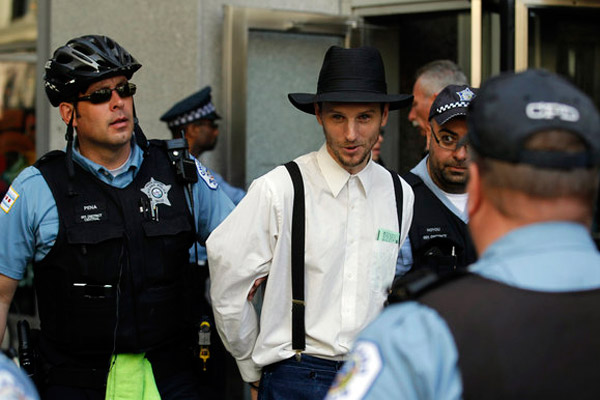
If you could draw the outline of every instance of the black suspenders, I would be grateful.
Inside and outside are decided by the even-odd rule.
[[[292,347],[296,352],[296,356],[299,357],[301,352],[305,349],[305,303],[304,299],[305,239],[305,213],[304,188],[302,176],[298,166],[293,160],[285,164],[285,165],[291,177],[294,188],[294,197],[292,217],[291,247],[292,305]]]
[[[296,356],[299,360],[301,352],[305,350],[306,345],[305,340],[305,301],[304,297],[305,243],[305,213],[304,190],[303,180],[299,167],[293,160],[284,165],[291,177],[294,188],[294,198],[292,216],[291,248],[292,304],[292,347],[296,352]],[[401,234],[402,220],[403,193],[400,179],[395,171],[388,170],[392,176],[396,200],[399,231]]]

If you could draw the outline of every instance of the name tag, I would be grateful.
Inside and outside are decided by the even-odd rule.
[[[379,228],[377,236],[377,240],[380,241],[398,244],[399,242],[400,236],[401,235],[397,232]]]
[[[95,222],[106,221],[108,217],[107,216],[106,205],[104,201],[85,201],[87,202],[82,202],[76,205],[75,209],[76,219],[76,223],[86,223]]]

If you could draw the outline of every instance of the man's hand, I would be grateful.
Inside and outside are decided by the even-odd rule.
[[[266,276],[261,278],[260,278],[255,281],[247,297],[248,301],[252,301],[260,285],[265,281],[266,281],[267,277]]]
[[[260,380],[257,381],[250,384],[251,388],[250,390],[251,394],[251,400],[257,400],[258,398],[258,389],[260,382]],[[267,278],[259,278],[263,280]]]

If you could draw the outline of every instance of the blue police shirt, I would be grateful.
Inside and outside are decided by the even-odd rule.
[[[39,397],[35,388],[32,382],[25,374],[23,370],[19,369],[15,363],[0,352],[0,399],[31,400],[38,400]]]
[[[218,174],[213,171],[210,171],[221,189],[230,199],[236,206],[242,199],[245,196],[246,192],[242,189],[233,186],[226,182],[222,176]],[[197,262],[200,265],[206,265],[207,259],[207,254],[205,246],[195,245],[190,249],[190,255],[189,262],[193,264]],[[196,251],[194,247],[197,249]]]
[[[462,383],[458,363],[458,353],[452,336],[446,323],[433,309],[416,302],[407,302],[390,306],[370,325],[360,335],[349,358],[326,399],[460,399],[462,395]],[[482,255],[478,261],[469,267],[470,271],[518,288],[551,292],[576,291],[600,288],[600,256],[586,228],[579,224],[564,222],[548,222],[529,225],[510,232],[491,245]]]
[[[216,181],[221,188],[236,206],[242,199],[246,193],[243,189],[230,185],[222,176],[215,172],[211,171]]]
[[[0,225],[3,229],[4,240],[0,241],[0,273],[19,281],[23,276],[27,263],[33,260],[40,261],[52,248],[58,233],[58,214],[55,201],[49,187],[38,169],[32,166],[22,171],[12,184],[0,205]],[[194,212],[199,243],[203,244],[210,233],[233,209],[232,202],[211,178],[202,165],[196,160],[199,181],[193,185]],[[123,172],[115,177],[103,167],[83,157],[74,146],[73,151],[73,160],[89,172],[107,184],[119,188],[123,188],[131,183],[139,170],[143,160],[143,152],[132,139],[132,151]]]
[[[468,213],[466,209],[463,211],[459,210],[448,198],[440,188],[434,183],[429,174],[427,167],[427,161],[429,156],[425,156],[410,172],[411,172],[421,178],[423,182],[444,205],[447,208],[466,224],[468,223]],[[401,276],[408,272],[411,268],[414,262],[412,254],[412,250],[409,237],[407,237],[401,248],[399,257],[396,268],[396,276]]]

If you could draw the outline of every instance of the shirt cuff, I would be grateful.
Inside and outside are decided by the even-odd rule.
[[[251,358],[250,359],[240,360],[236,360],[243,381],[248,382],[255,382],[261,379],[261,375],[262,369],[255,364]]]

